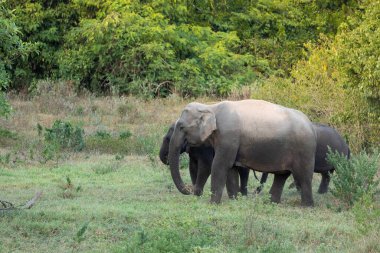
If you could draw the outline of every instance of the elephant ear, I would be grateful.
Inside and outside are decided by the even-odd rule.
[[[212,133],[213,131],[217,129],[216,125],[216,121],[215,114],[211,111],[202,110],[201,113],[200,121],[199,125],[200,129],[200,137],[202,142],[206,140]]]

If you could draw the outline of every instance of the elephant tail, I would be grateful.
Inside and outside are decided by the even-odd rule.
[[[350,159],[351,153],[350,148],[348,148],[347,159]]]

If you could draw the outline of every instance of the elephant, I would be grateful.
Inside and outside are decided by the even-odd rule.
[[[333,128],[326,125],[321,124],[317,123],[313,123],[313,126],[316,132],[317,136],[317,145],[315,157],[314,172],[322,174],[322,179],[318,191],[318,193],[322,194],[327,193],[330,180],[330,174],[336,169],[326,161],[329,146],[333,152],[337,151],[345,156],[349,159],[350,157],[350,150],[347,144],[338,132]],[[256,190],[256,192],[260,192],[264,183],[267,181],[268,174],[264,172],[260,181],[260,186]],[[299,183],[295,183],[296,187]]]
[[[194,190],[195,195],[199,196],[203,193],[203,189],[206,182],[211,173],[211,167],[214,155],[214,151],[212,147],[203,144],[197,147],[193,147],[187,146],[185,141],[182,145],[180,153],[188,152],[189,158],[189,169],[190,175]],[[169,165],[168,160],[169,146],[170,140],[173,134],[174,130],[175,124],[173,123],[168,130],[166,134],[163,138],[159,154],[160,159],[164,164]],[[247,190],[247,186],[249,175],[249,168],[237,167],[235,166],[232,168],[237,170],[240,176],[240,188],[239,190],[243,196],[246,196],[248,192]],[[237,194],[236,190],[229,186],[231,185],[227,178],[227,191],[230,198],[234,198]]]
[[[210,145],[215,151],[211,167],[211,203],[220,203],[223,190],[227,180],[227,176],[238,179],[237,170],[230,170],[235,165],[252,169],[262,172],[269,172],[275,174],[274,182],[271,189],[271,200],[276,203],[280,202],[284,184],[287,178],[292,174],[295,180],[301,185],[301,205],[306,206],[313,206],[312,182],[316,145],[316,134],[312,124],[305,114],[297,110],[285,107],[262,100],[243,100],[239,101],[224,101],[210,105],[193,102],[187,105],[183,110],[180,117],[176,122],[169,146],[169,165],[173,181],[179,191],[184,194],[192,194],[184,183],[179,172],[179,158],[182,145],[185,140],[190,147],[196,147],[202,145]],[[235,182],[239,180],[231,180]]]

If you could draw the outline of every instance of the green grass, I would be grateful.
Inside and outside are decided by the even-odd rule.
[[[158,158],[159,147],[169,125],[175,121],[187,101],[171,98],[163,100],[141,101],[128,97],[76,97],[69,101],[59,100],[72,107],[63,107],[44,95],[31,101],[16,98],[10,101],[16,113],[7,120],[0,119],[0,126],[18,134],[13,138],[0,135],[0,199],[20,205],[32,198],[36,191],[43,190],[43,196],[31,210],[0,212],[0,252],[280,252],[380,252],[380,236],[377,231],[380,226],[377,213],[380,197],[378,193],[375,202],[365,201],[348,210],[339,207],[340,202],[330,194],[320,195],[316,193],[321,178],[317,174],[313,183],[315,208],[301,208],[299,193],[294,189],[288,189],[291,179],[285,187],[281,204],[277,205],[269,203],[269,192],[272,176],[261,194],[255,197],[252,192],[259,184],[251,174],[249,182],[249,196],[230,201],[225,195],[221,205],[209,205],[210,181],[205,188],[205,196],[199,197],[181,195],[175,187],[167,167],[161,164]],[[50,128],[58,118],[82,127],[85,131],[85,147],[83,151],[72,153],[56,153],[57,159],[44,162],[41,153],[44,144],[36,129],[37,124]],[[187,155],[181,157],[182,173],[185,181],[190,184]],[[106,131],[111,136],[96,135],[99,130]],[[356,222],[359,216],[360,224]]]
[[[0,252],[187,252],[375,252],[379,250],[379,235],[372,234],[365,236],[359,233],[351,211],[338,211],[333,207],[334,199],[330,193],[322,196],[315,193],[320,179],[314,180],[314,195],[316,204],[315,208],[301,208],[300,197],[296,190],[285,187],[281,205],[268,203],[270,181],[259,196],[241,197],[237,200],[229,200],[225,195],[221,205],[210,205],[208,193],[201,197],[181,195],[174,186],[167,168],[157,161],[144,156],[126,156],[120,160],[116,160],[115,156],[95,154],[62,162],[58,167],[40,166],[35,167],[31,166],[0,170],[1,199],[20,204],[31,198],[37,190],[43,190],[43,196],[31,210],[0,212]],[[259,184],[251,175],[249,183],[250,193]],[[187,170],[182,170],[185,180],[190,182]],[[65,196],[65,191],[71,191],[69,197]],[[205,189],[209,191],[209,183]],[[70,182],[68,187],[67,176]]]

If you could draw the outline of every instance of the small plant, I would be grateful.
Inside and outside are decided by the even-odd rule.
[[[45,163],[50,160],[56,160],[56,162],[57,164],[60,158],[61,158],[60,149],[58,144],[53,142],[54,143],[46,143],[44,146],[41,154],[42,158],[42,163]]]
[[[81,127],[73,127],[69,122],[65,122],[60,120],[56,120],[51,128],[45,128],[45,132],[44,136],[47,143],[55,143],[59,148],[66,149],[71,149],[75,151],[81,151],[84,147],[84,137],[83,139],[84,131]]]
[[[17,139],[17,133],[10,131],[6,129],[0,128],[0,138],[4,138],[13,139],[13,140]]]
[[[116,154],[115,156],[115,160],[119,161],[123,160],[125,156],[122,154]]]
[[[67,181],[61,185],[60,184],[60,188],[64,191],[62,193],[62,197],[66,199],[70,199],[74,198],[76,193],[80,192],[82,188],[81,187],[80,185],[76,187],[74,185],[72,182],[72,181],[69,176],[66,176],[65,180]]]
[[[106,139],[111,138],[111,134],[105,130],[98,130],[97,132],[96,130],[95,136],[102,139]]]
[[[82,242],[85,238],[84,239],[84,235],[88,228],[89,222],[87,222],[82,225],[82,226],[77,232],[75,237],[75,241],[78,243]]]
[[[374,151],[373,155],[370,155],[363,151],[358,155],[354,156],[348,161],[345,156],[340,154],[337,152],[332,152],[329,150],[327,157],[329,163],[333,165],[336,172],[332,178],[333,184],[331,191],[333,195],[341,200],[349,206],[351,206],[356,202],[363,198],[366,193],[373,197],[377,186],[379,184],[379,180],[374,179],[378,170],[380,156],[378,151]]]
[[[132,136],[132,133],[128,130],[120,132],[119,137],[119,138],[123,140],[127,139]]]
[[[43,128],[38,122],[36,128],[37,128],[38,136],[42,136],[43,132]]]

